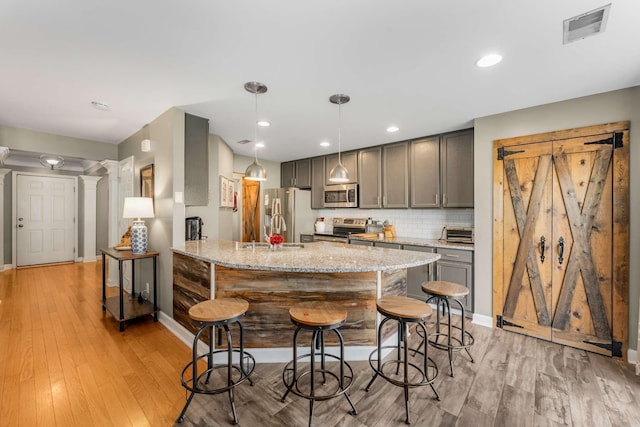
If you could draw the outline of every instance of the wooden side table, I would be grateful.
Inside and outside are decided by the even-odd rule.
[[[108,310],[119,322],[119,328],[121,333],[125,328],[125,321],[143,316],[148,314],[152,314],[155,322],[158,321],[157,296],[157,262],[158,252],[149,251],[141,255],[134,255],[131,250],[118,250],[114,248],[102,248],[102,295],[103,303],[102,307],[103,311]],[[148,301],[143,301],[139,302],[135,295],[135,260],[152,258],[153,262],[153,305]],[[119,296],[106,298],[106,255],[118,262],[118,270]],[[125,299],[123,285],[123,263],[126,261],[131,261],[131,284],[131,295]]]

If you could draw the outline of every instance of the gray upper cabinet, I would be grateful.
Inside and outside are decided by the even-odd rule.
[[[359,159],[359,164],[358,169],[359,175],[358,179],[359,185],[359,208],[380,208],[382,200],[382,147],[375,147],[369,149],[361,150],[358,155]]]
[[[440,140],[439,136],[412,141],[410,148],[411,153],[410,206],[414,208],[436,208],[440,206]]]
[[[311,187],[311,159],[303,159],[295,161],[283,162],[281,165],[281,187],[294,187],[307,189]]]
[[[347,183],[357,183],[358,175],[358,153],[354,151],[351,152],[341,153],[341,161],[343,165],[348,171],[350,179]],[[338,153],[325,156],[325,185],[332,185],[336,183],[329,181],[330,172],[338,163]]]
[[[407,141],[395,144],[385,145],[382,148],[382,162],[383,166],[382,171],[383,182],[382,189],[383,199],[382,204],[384,208],[409,208],[409,147]]]
[[[473,152],[474,140],[474,134],[473,129],[451,133],[442,135],[440,144],[442,191],[442,207],[447,208],[465,208],[474,206],[474,182],[473,178],[474,174]]]
[[[324,206],[324,194],[325,172],[325,156],[320,157],[311,158],[311,209],[322,209]]]
[[[209,166],[208,145],[209,123],[207,119],[202,118],[185,113],[185,152],[184,199],[185,206],[204,206],[208,205],[209,191]]]
[[[404,142],[359,151],[359,208],[408,208],[409,168],[408,143]]]

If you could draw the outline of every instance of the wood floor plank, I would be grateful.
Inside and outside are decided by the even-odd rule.
[[[569,398],[563,378],[538,371],[537,376],[535,398],[535,413],[543,417],[566,425],[572,425]]]
[[[535,403],[535,394],[509,385],[504,385],[503,392],[495,420],[494,426],[499,427],[528,427],[533,426],[533,418]]]
[[[640,425],[640,413],[638,409],[640,407],[639,402],[637,402],[629,385],[602,378],[598,378],[598,383],[603,396],[605,405],[612,425],[619,426],[624,425],[635,426]]]
[[[609,417],[599,388],[598,381],[586,357],[581,357],[577,358],[565,358],[565,366],[566,382],[573,424],[577,426],[583,426],[604,427],[611,426],[611,422]]]
[[[554,343],[540,340],[537,340],[536,345],[536,350],[535,355],[537,364],[536,365],[537,372],[540,372],[561,378],[564,376],[563,369],[564,371],[564,355],[562,346]]]

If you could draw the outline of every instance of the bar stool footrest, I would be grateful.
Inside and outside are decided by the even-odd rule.
[[[465,330],[464,334],[464,338],[461,338],[462,328],[456,325],[451,325],[451,329],[455,329],[460,331],[460,336],[451,335],[451,340],[456,342],[450,345],[446,342],[439,342],[443,336],[447,342],[449,335],[446,331],[440,332],[436,332],[429,334],[429,344],[438,349],[455,351],[468,350],[474,343],[474,337],[470,332]],[[448,323],[440,323],[440,327],[447,330],[449,326]]]
[[[335,381],[335,389],[332,393],[319,395],[299,389],[299,383],[302,378],[311,375],[311,369],[306,369],[297,373],[296,377],[292,379],[294,371],[293,367],[294,361],[289,361],[283,370],[282,378],[285,385],[290,392],[300,397],[311,400],[320,401],[332,399],[348,392],[353,382],[353,371],[349,363],[345,361],[343,362],[344,369],[342,385],[340,383],[340,379],[339,374],[329,369],[314,369],[316,376],[321,375],[325,379],[327,375]],[[325,353],[324,357],[333,359],[340,363],[340,357],[332,354]],[[297,356],[298,363],[304,359],[310,359],[311,353]],[[317,352],[313,354],[317,358],[316,363],[323,354]],[[325,384],[320,385],[325,387]]]
[[[369,363],[375,374],[383,378],[390,383],[400,387],[405,387],[414,388],[433,384],[438,375],[438,367],[432,358],[427,357],[427,372],[423,372],[423,368],[415,363],[407,362],[407,366],[418,372],[422,378],[419,382],[412,381],[410,382],[406,382],[402,379],[394,378],[384,372],[385,366],[392,366],[397,367],[397,365],[403,366],[405,360],[395,359],[384,361],[381,365],[380,370],[377,369],[378,359],[373,357],[377,355],[379,349],[374,349],[369,357]],[[423,355],[423,353],[417,349],[409,348],[408,351],[413,353],[414,357],[417,354]],[[397,351],[397,346],[382,346],[380,350],[392,349]],[[430,370],[434,375],[429,375]],[[402,374],[393,374],[399,376]]]
[[[185,375],[192,372],[193,360],[186,365],[181,374],[181,382],[183,387],[192,393],[205,394],[211,394],[209,395],[224,393],[246,381],[253,372],[255,368],[255,358],[249,353],[244,351],[241,357],[243,362],[241,367],[240,363],[231,365],[231,369],[236,373],[241,374],[236,378],[232,378],[232,383],[219,388],[201,388],[202,380],[206,375],[207,378],[204,384],[208,383],[211,375],[215,370],[228,368],[228,364],[217,364],[199,374],[195,382],[192,378],[185,378]],[[224,349],[200,355],[195,362],[207,358],[216,354],[228,354],[228,350]],[[234,354],[241,354],[239,349],[232,350]]]

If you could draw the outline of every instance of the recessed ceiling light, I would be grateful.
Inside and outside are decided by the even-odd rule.
[[[476,66],[484,68],[485,67],[490,67],[495,65],[502,61],[503,57],[501,55],[493,53],[494,54],[489,54],[484,56],[481,58],[476,62]]]
[[[105,111],[109,111],[110,110],[110,106],[107,104],[102,102],[96,101],[92,101],[91,103],[93,107],[99,110]]]
[[[262,142],[257,142],[255,145],[255,147],[260,148],[262,148],[266,145]]]
[[[325,147],[327,147],[331,145],[329,144],[331,143],[324,141],[320,143],[320,146]]]
[[[385,130],[390,133],[397,132],[399,129],[399,127],[395,126],[390,126]]]
[[[259,120],[261,121],[257,121],[257,125],[263,127],[268,127],[272,124],[268,121],[264,120]]]

